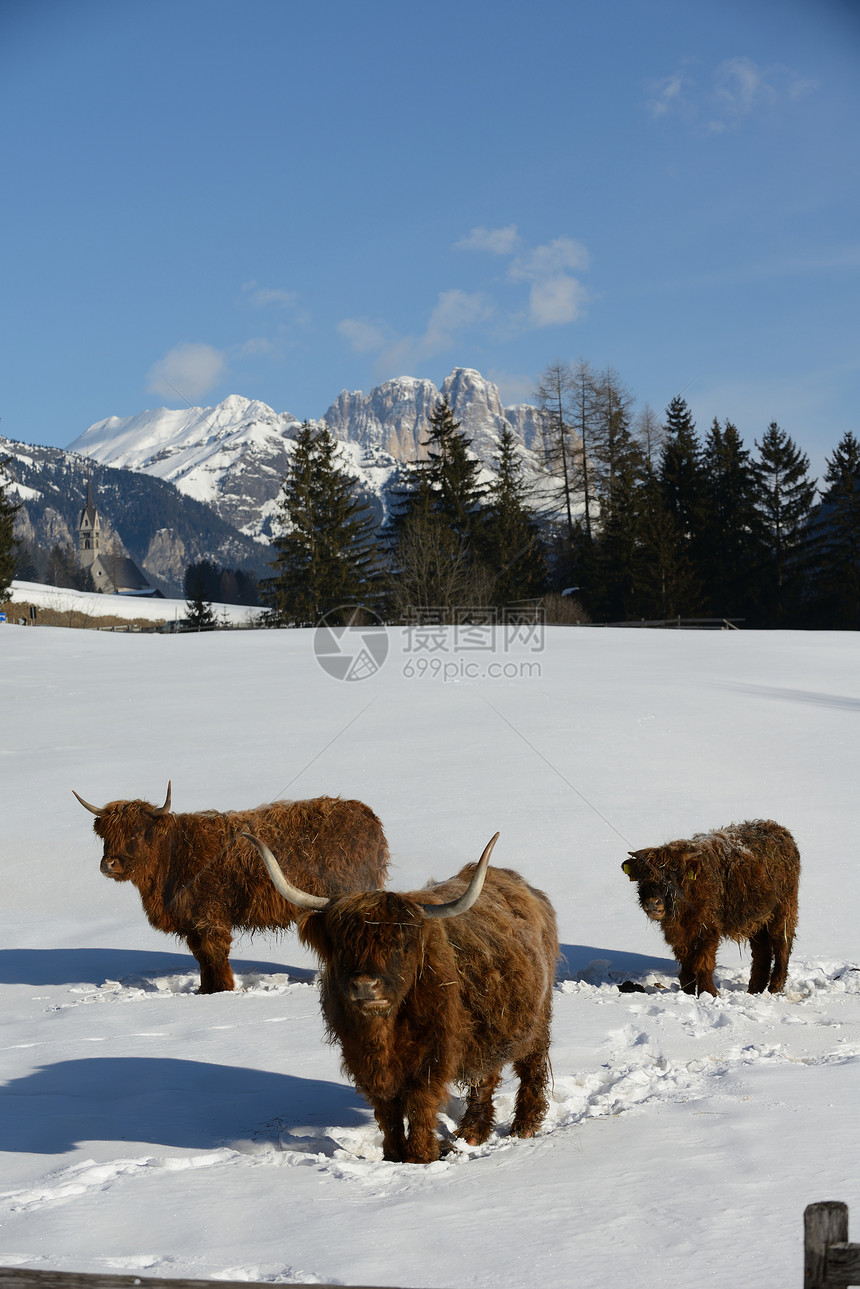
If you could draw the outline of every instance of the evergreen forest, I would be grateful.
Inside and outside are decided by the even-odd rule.
[[[425,457],[403,472],[389,499],[388,519],[376,528],[351,479],[338,465],[334,440],[325,427],[304,426],[279,500],[280,535],[273,540],[272,575],[259,586],[273,624],[310,625],[329,613],[347,620],[359,605],[392,622],[420,613],[452,613],[466,609],[509,609],[548,596],[578,606],[571,620],[613,623],[726,620],[745,628],[860,629],[860,441],[847,431],[831,453],[820,488],[811,476],[808,456],[775,421],[749,447],[732,421],[715,419],[702,434],[684,397],[676,396],[659,418],[648,407],[633,416],[633,398],[613,369],[599,372],[583,362],[551,364],[542,374],[535,393],[544,419],[545,474],[540,487],[524,465],[522,448],[509,429],[501,434],[490,483],[449,405],[442,398],[427,422]]]
[[[324,424],[306,422],[298,433],[278,501],[277,524],[268,554],[201,505],[145,474],[92,467],[101,507],[121,516],[127,548],[140,561],[157,528],[177,533],[187,549],[214,552],[199,555],[187,566],[184,588],[191,619],[204,626],[207,602],[264,604],[269,625],[288,626],[359,620],[363,612],[396,623],[420,614],[450,616],[463,611],[512,612],[543,599],[549,620],[618,623],[724,620],[745,628],[859,629],[860,625],[860,441],[850,430],[833,446],[821,482],[810,476],[810,458],[774,420],[749,444],[728,418],[701,429],[681,394],[658,415],[647,407],[634,413],[634,398],[613,369],[599,371],[583,360],[574,364],[554,362],[542,372],[535,389],[543,437],[539,468],[507,425],[487,471],[444,398],[428,417],[423,458],[401,469],[387,496],[386,518],[380,522],[354,477],[341,466],[337,442]],[[15,532],[16,514],[24,514],[33,532],[34,502],[15,500],[0,487],[0,602],[14,577],[86,589],[85,579],[69,542],[43,547]],[[73,532],[87,488],[82,463],[73,470],[57,450],[39,449],[45,461],[14,461],[16,482],[43,494],[40,513]]]

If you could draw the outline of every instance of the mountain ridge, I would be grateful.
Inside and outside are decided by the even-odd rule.
[[[188,496],[210,505],[219,515],[245,535],[267,541],[271,536],[280,488],[301,422],[289,412],[279,413],[263,402],[232,394],[212,408],[151,409],[128,418],[110,417],[95,423],[69,444],[66,450],[88,456],[102,464],[134,470],[169,481]],[[439,389],[427,378],[398,377],[374,387],[370,392],[342,390],[323,416],[310,422],[314,427],[326,423],[340,445],[341,466],[354,477],[378,521],[386,516],[390,489],[397,486],[407,464],[423,457],[428,418],[441,397],[447,399],[481,463],[490,472],[503,428],[509,427],[518,440],[526,472],[536,479],[543,474],[542,413],[528,404],[504,409],[497,387],[472,368],[455,368]]]

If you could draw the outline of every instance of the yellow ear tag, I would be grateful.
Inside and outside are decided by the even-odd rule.
[[[684,876],[684,880],[691,881],[695,880],[697,875],[695,870],[689,870]]]
[[[629,861],[627,861],[622,864],[622,871],[629,876],[631,870],[631,866]]]

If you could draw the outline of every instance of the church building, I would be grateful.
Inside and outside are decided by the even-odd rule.
[[[103,593],[137,596],[150,596],[160,594],[148,582],[136,564],[127,556],[110,553],[100,547],[102,538],[100,518],[94,501],[91,480],[88,472],[86,504],[80,516],[78,532],[78,559],[82,568],[91,572],[94,589]]]

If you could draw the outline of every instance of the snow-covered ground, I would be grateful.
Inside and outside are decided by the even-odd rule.
[[[121,635],[0,625],[2,937],[0,944],[0,1160],[0,1265],[170,1276],[402,1286],[672,1287],[800,1284],[803,1206],[818,1199],[844,1199],[860,1221],[860,792],[860,637],[852,634],[650,632],[552,628],[541,643],[391,630],[387,659],[373,640],[363,681],[337,681],[314,650],[314,633],[254,631],[183,636]],[[501,830],[494,857],[548,891],[557,907],[564,950],[555,999],[552,1108],[543,1132],[530,1142],[509,1139],[512,1083],[497,1098],[499,1128],[489,1143],[426,1167],[384,1163],[370,1112],[339,1071],[338,1053],[323,1042],[311,957],[292,936],[240,941],[233,956],[241,988],[231,995],[196,996],[197,968],[185,949],[147,926],[135,890],[99,876],[100,845],[71,789],[96,802],[129,795],[160,802],[171,777],[175,809],[234,808],[277,797],[337,793],[364,798],[385,821],[394,859],[391,886],[405,889],[454,872]],[[628,850],[754,816],[773,817],[794,831],[803,859],[799,932],[784,996],[747,996],[748,952],[722,945],[718,1001],[678,994],[675,966],[620,867]],[[642,983],[644,993],[619,993],[623,980]]]
[[[187,601],[148,596],[108,595],[96,592],[86,592],[50,586],[45,584],[16,580],[11,585],[11,599],[3,608],[9,621],[15,618],[15,604],[28,603],[60,613],[77,612],[95,619],[103,616],[130,619],[143,619],[156,623],[182,621],[188,612]],[[213,604],[212,609],[218,621],[234,625],[246,625],[259,617],[261,609],[244,606]]]

